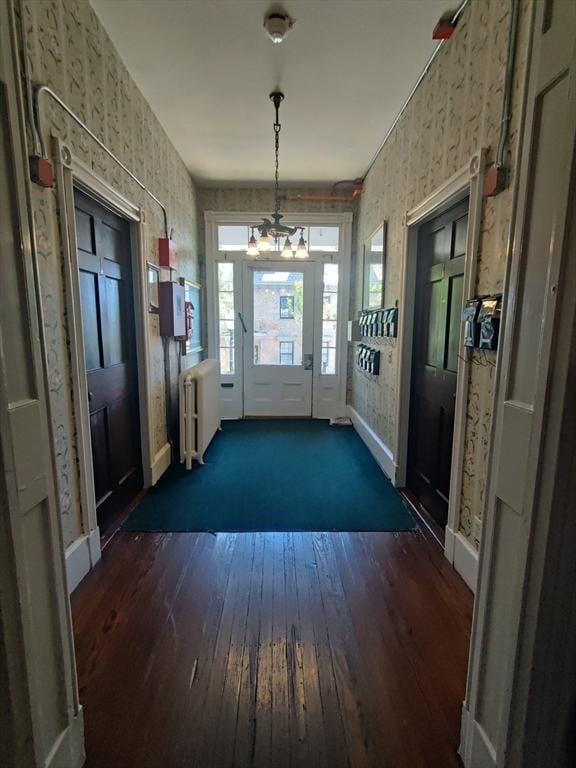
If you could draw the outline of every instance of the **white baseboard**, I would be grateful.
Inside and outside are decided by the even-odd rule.
[[[388,447],[361,416],[357,412],[352,406],[347,405],[347,414],[352,421],[354,427],[361,438],[368,448],[383,471],[391,480],[393,485],[396,485],[396,465],[394,461],[394,456]]]
[[[167,441],[164,446],[155,454],[151,469],[151,484],[155,485],[170,465],[171,461],[171,449],[170,445]]]
[[[454,532],[448,525],[445,530],[445,546],[444,550],[446,558],[451,562],[456,570],[462,577],[469,588],[475,593],[477,580],[479,555],[477,550],[460,531]]]
[[[80,706],[78,714],[71,720],[67,728],[61,733],[45,761],[44,765],[48,768],[82,768],[85,762],[84,722],[82,705]]]
[[[472,719],[465,705],[462,709],[461,734],[461,741],[459,753],[465,768],[496,768],[497,764],[496,752],[487,734],[480,724]]]
[[[97,528],[88,534],[80,537],[67,547],[65,554],[66,568],[68,587],[69,593],[73,592],[78,585],[91,569],[101,558],[100,535],[99,529]]]

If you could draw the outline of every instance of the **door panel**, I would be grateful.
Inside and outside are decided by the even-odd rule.
[[[75,197],[78,253],[85,357],[89,402],[97,516],[101,533],[107,532],[142,486],[142,475],[133,302],[131,281],[129,224],[76,190]]]
[[[312,374],[311,359],[313,348],[313,264],[292,264],[267,262],[259,264],[248,263],[244,265],[244,320],[246,328],[244,343],[244,369],[245,373],[244,416],[312,416]]]
[[[456,378],[463,293],[463,284],[468,204],[467,200],[422,227],[419,233],[415,329],[413,352],[407,486],[441,526],[445,526],[447,519],[454,421],[454,403],[456,391]]]

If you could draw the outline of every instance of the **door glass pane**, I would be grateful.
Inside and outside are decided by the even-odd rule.
[[[221,373],[225,375],[234,375],[235,320],[234,297],[234,263],[224,262],[226,263],[218,263],[218,289],[219,353]]]
[[[303,308],[303,272],[261,270],[253,272],[254,308],[254,365],[294,365],[298,366],[302,364]]]

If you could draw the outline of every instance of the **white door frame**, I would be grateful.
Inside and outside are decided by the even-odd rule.
[[[81,767],[84,762],[83,710],[79,702],[70,607],[67,591],[52,423],[50,417],[45,335],[41,304],[36,241],[19,66],[20,55],[14,3],[0,3],[0,80],[2,84],[3,130],[7,163],[0,173],[12,188],[1,204],[3,288],[1,300],[11,307],[4,317],[0,337],[0,469],[3,478],[0,484],[0,676],[5,684],[0,691],[2,742],[2,766]]]
[[[463,294],[463,304],[475,296],[477,267],[483,204],[483,175],[485,164],[486,150],[482,149],[471,158],[469,162],[434,192],[407,213],[404,222],[404,255],[401,282],[401,300],[399,317],[398,344],[400,355],[397,378],[396,445],[395,477],[392,482],[400,488],[406,484],[412,359],[414,332],[416,277],[418,253],[418,236],[420,227],[464,198],[469,197],[469,208]],[[448,514],[445,541],[445,555],[453,564],[458,553],[456,542],[471,550],[471,546],[458,531],[463,470],[464,447],[470,362],[466,356],[460,354],[458,362],[452,461]],[[466,566],[468,560],[464,556],[460,571],[470,587],[474,590],[477,568]],[[463,326],[461,326],[460,349],[463,348]],[[468,559],[473,554],[467,550]]]
[[[336,255],[341,269],[338,312],[339,323],[338,330],[339,337],[337,355],[339,377],[337,401],[334,407],[335,415],[346,415],[347,357],[347,323],[349,316],[352,232],[352,212],[336,213],[285,213],[286,224],[294,223],[306,226],[339,226],[339,250]],[[267,217],[269,213],[256,211],[234,212],[204,211],[205,227],[207,319],[208,356],[218,360],[217,325],[218,315],[217,300],[216,265],[218,261],[232,262],[235,266],[235,296],[242,296],[242,263],[250,258],[242,251],[236,251],[225,254],[218,251],[218,225],[247,225]],[[241,392],[242,382],[243,336],[236,314],[235,329],[236,347],[235,352],[236,372],[234,377],[222,377],[223,384],[232,383],[239,394],[234,402],[229,418],[242,418],[242,401]],[[313,375],[313,417],[328,418],[325,414],[316,409],[314,392],[318,391],[319,371],[316,364]],[[316,255],[326,263],[330,263],[330,254],[312,253],[308,262],[314,261]],[[277,261],[279,254],[270,254],[270,259]]]
[[[60,221],[60,230],[65,268],[65,297],[70,345],[72,390],[77,422],[77,447],[79,464],[82,535],[67,548],[66,555],[70,592],[101,557],[100,536],[97,520],[91,444],[89,408],[85,362],[76,238],[74,194],[75,187],[82,190],[129,222],[131,227],[132,275],[134,303],[141,442],[144,486],[148,487],[156,481],[156,465],[163,457],[152,455],[153,435],[151,391],[147,289],[147,272],[145,260],[145,229],[143,209],[119,193],[72,152],[69,146],[54,135],[53,139]]]
[[[466,768],[532,768],[567,765],[563,742],[573,721],[576,607],[573,585],[576,532],[574,513],[575,475],[574,371],[576,335],[576,271],[575,266],[576,224],[573,194],[576,175],[576,6],[572,3],[532,4],[527,22],[531,33],[526,110],[519,128],[520,159],[514,163],[517,203],[510,240],[511,251],[507,270],[501,339],[502,369],[496,392],[494,443],[487,483],[485,525],[481,543],[480,572],[472,629],[466,699],[463,706],[460,754]]]

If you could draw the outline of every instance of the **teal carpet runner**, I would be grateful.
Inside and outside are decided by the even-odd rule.
[[[331,427],[326,420],[243,420],[223,422],[223,430],[217,434],[205,456],[205,464],[186,471],[181,464],[172,466],[142,500],[125,523],[124,530],[165,532],[182,531],[403,531],[414,530],[415,524],[405,502],[382,472],[368,450],[352,427]]]

